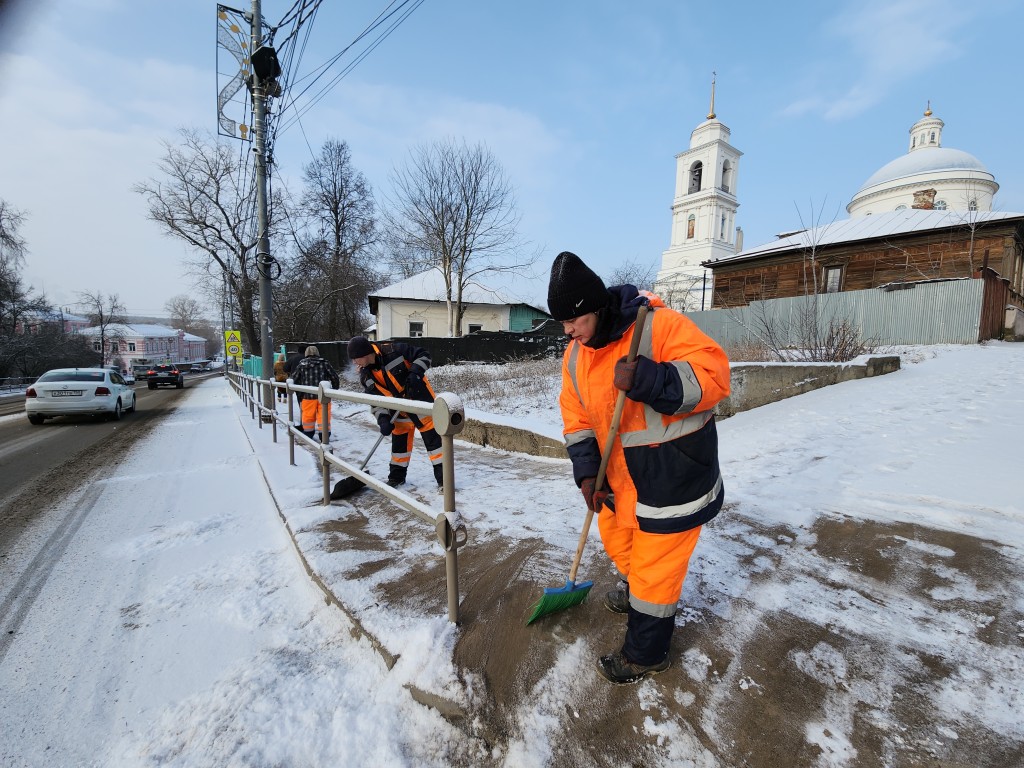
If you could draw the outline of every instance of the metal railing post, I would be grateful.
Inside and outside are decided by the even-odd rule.
[[[320,419],[320,453],[323,489],[323,503],[327,506],[330,502],[330,466],[324,457],[330,450],[328,443],[329,412],[331,401],[325,394],[325,385],[330,382],[319,382],[317,398],[321,408]]]
[[[444,512],[435,519],[435,532],[445,553],[448,606],[448,618],[453,623],[458,624],[460,616],[458,572],[458,549],[467,542],[467,532],[455,505],[454,436],[461,432],[465,425],[465,414],[461,399],[454,394],[445,392],[438,395],[435,400],[432,415],[435,429],[442,439],[442,476],[444,496]]]
[[[290,466],[295,466],[295,447],[294,426],[295,422],[294,417],[294,398],[291,392],[291,388],[293,381],[290,377],[286,382],[286,390],[288,393],[288,419],[289,425],[288,429],[289,441],[289,462]]]

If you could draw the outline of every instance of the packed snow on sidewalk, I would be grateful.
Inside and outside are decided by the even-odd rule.
[[[771,764],[773,759],[820,765],[898,764],[901,754],[962,759],[965,748],[979,756],[1020,756],[1024,747],[1024,601],[1018,589],[1024,551],[1024,520],[1019,473],[1024,418],[1024,345],[991,343],[972,347],[924,347],[905,351],[902,370],[886,376],[840,384],[734,416],[718,424],[728,506],[703,534],[681,599],[673,671],[631,687],[613,689],[596,677],[589,639],[542,627],[562,645],[549,669],[510,708],[504,741],[475,738],[474,709],[486,695],[485,681],[460,672],[452,657],[461,629],[448,622],[442,597],[435,613],[404,612],[382,603],[377,585],[441,553],[427,530],[401,563],[331,545],[325,526],[358,505],[319,507],[320,475],[310,455],[300,450],[292,468],[285,439],[274,444],[221,379],[200,384],[125,465],[67,502],[65,523],[15,547],[28,552],[45,540],[50,560],[10,582],[11,556],[0,567],[2,605],[13,605],[12,590],[32,592],[11,639],[0,650],[0,765],[546,765],[566,764],[567,742],[649,765]],[[457,468],[457,500],[472,541],[539,539],[555,564],[569,564],[583,514],[568,462],[473,448]],[[335,406],[334,450],[356,464],[377,437],[364,407]],[[560,433],[557,404],[509,402],[516,425],[548,435]],[[638,712],[620,743],[601,745],[596,731],[565,726],[603,711],[607,722]],[[418,437],[410,473],[410,491],[440,511],[441,507]],[[327,603],[296,552],[278,510],[299,543],[303,557],[344,603],[345,611]],[[372,523],[375,532],[403,541],[418,521],[400,516]],[[467,720],[447,717],[423,695],[470,712]],[[370,467],[379,478],[388,459],[385,444]],[[371,639],[398,657],[390,671]],[[345,582],[340,575],[363,565],[365,576]],[[601,544],[593,533],[588,547],[597,563]]]

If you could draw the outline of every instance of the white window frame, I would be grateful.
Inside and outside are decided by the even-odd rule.
[[[423,337],[424,333],[424,327],[425,323],[422,321],[413,321],[409,320],[409,338],[416,338]]]

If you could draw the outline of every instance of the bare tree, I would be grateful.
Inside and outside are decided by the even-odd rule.
[[[165,303],[164,308],[168,315],[170,321],[174,327],[182,329],[190,333],[195,333],[195,329],[200,326],[208,325],[208,321],[203,317],[203,305],[195,299],[185,294],[181,294],[171,298]]]
[[[627,260],[612,271],[606,281],[606,285],[614,285],[631,284],[641,290],[652,290],[657,271],[653,263],[643,264],[634,260]]]
[[[523,259],[517,233],[519,221],[512,187],[495,156],[482,145],[468,146],[463,142],[447,140],[413,149],[406,166],[395,171],[392,177],[395,198],[386,218],[390,242],[403,271],[408,274],[432,268],[441,272],[445,285],[449,336],[460,336],[465,305],[463,299],[467,287],[482,275],[526,270],[537,258]]]
[[[148,201],[148,217],[165,228],[167,234],[186,242],[197,254],[196,266],[200,275],[208,275],[227,282],[249,349],[260,350],[260,332],[257,310],[259,280],[256,262],[256,246],[259,237],[256,224],[252,174],[246,172],[235,149],[219,143],[196,131],[183,129],[179,146],[165,141],[166,151],[158,166],[163,175],[163,180],[151,179],[136,185],[133,189]]]
[[[348,338],[361,332],[367,321],[366,294],[375,287],[378,280],[372,250],[377,238],[376,210],[370,186],[363,175],[353,166],[347,142],[331,139],[324,144],[318,156],[304,168],[304,188],[291,221],[296,253],[288,262],[287,278],[275,288],[281,300],[276,302],[275,330],[278,335],[285,333],[296,339],[324,338],[329,339]]]
[[[95,364],[96,356],[85,338],[66,331],[63,312],[54,310],[43,294],[37,293],[23,282],[21,271],[27,259],[28,247],[20,232],[26,216],[6,201],[0,198],[0,377],[15,376],[37,376],[51,368],[70,366],[84,367]]]
[[[20,269],[27,253],[27,243],[20,234],[20,229],[24,222],[24,213],[14,208],[4,200],[0,198],[0,269],[5,274],[8,269]]]
[[[101,291],[95,292],[79,292],[79,299],[93,326],[99,328],[99,338],[101,359],[100,364],[105,365],[111,360],[119,359],[118,351],[124,338],[124,331],[120,326],[126,323],[125,308],[117,294],[104,295]],[[108,357],[108,347],[110,353]]]

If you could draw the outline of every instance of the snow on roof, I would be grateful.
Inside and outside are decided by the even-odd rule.
[[[939,229],[961,227],[973,223],[981,225],[988,222],[1018,219],[1024,219],[1024,213],[1002,212],[977,212],[906,209],[865,216],[860,216],[838,221],[813,229],[800,231],[723,259],[702,263],[706,265],[715,265],[764,256],[799,248],[807,248]]]
[[[106,327],[106,334],[116,333],[127,336],[154,338],[178,337],[178,330],[166,326],[154,324],[132,323],[134,324],[111,324]],[[101,330],[98,325],[79,330],[82,335],[99,335]],[[204,338],[185,331],[184,336],[185,341],[208,341]]]
[[[946,171],[973,171],[991,175],[987,168],[974,156],[964,151],[951,148],[931,147],[913,151],[899,157],[888,163],[878,170],[862,185],[855,197],[871,187],[888,182],[922,174]]]
[[[525,304],[546,313],[546,302],[538,301],[537,296],[546,294],[546,281],[542,290],[537,278],[502,272],[487,273],[486,283],[476,278],[470,280],[463,292],[464,303],[498,305]],[[423,272],[369,294],[369,298],[388,299],[402,299],[441,302],[447,300],[444,278],[440,270],[432,268]]]
[[[72,322],[88,322],[87,317],[60,310],[51,310],[47,311],[30,311],[25,313],[24,317],[27,319],[39,319],[53,321],[62,320]]]

